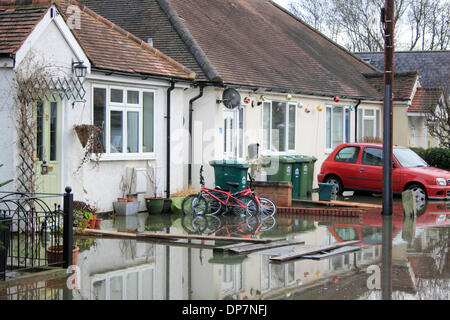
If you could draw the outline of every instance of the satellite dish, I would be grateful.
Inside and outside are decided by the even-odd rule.
[[[240,106],[241,102],[241,97],[238,91],[232,88],[228,88],[224,90],[221,102],[225,105],[226,108],[230,109],[234,109]]]

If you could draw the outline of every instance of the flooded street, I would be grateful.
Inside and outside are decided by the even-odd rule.
[[[262,251],[241,255],[214,251],[213,247],[220,244],[212,241],[186,239],[169,242],[158,241],[75,237],[80,249],[78,260],[78,272],[71,275],[77,275],[78,285],[69,291],[66,276],[59,279],[36,281],[0,289],[0,298],[11,300],[21,299],[126,300],[209,300],[306,299],[319,300],[412,299],[425,300],[429,299],[448,300],[450,296],[450,258],[448,251],[450,240],[450,202],[428,202],[415,219],[404,217],[400,201],[396,198],[393,218],[384,220],[378,212],[368,212],[360,217],[339,217],[308,215],[277,214],[276,219],[250,219],[245,217],[227,216],[190,218],[178,213],[155,215],[144,213],[133,216],[104,217],[101,226],[102,230],[127,231],[147,231],[177,234],[201,234],[250,238],[282,238],[304,241],[306,245],[327,245],[356,240],[360,250],[319,259],[298,259],[283,263],[272,262],[269,258],[275,254],[290,252],[290,247]]]

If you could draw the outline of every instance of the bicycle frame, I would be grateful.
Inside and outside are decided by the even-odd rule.
[[[203,186],[202,185],[201,192],[201,193],[205,193],[212,197],[214,199],[227,207],[236,207],[240,208],[247,209],[248,206],[233,195],[237,195],[230,192],[218,189],[210,189]],[[225,197],[227,197],[225,201],[219,198],[212,193],[210,192],[213,192],[211,191],[220,193],[227,196]],[[237,204],[234,204],[230,203],[230,199],[237,202]],[[240,192],[236,194],[239,194],[243,191]]]

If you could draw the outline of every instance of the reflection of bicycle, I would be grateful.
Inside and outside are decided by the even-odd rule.
[[[200,234],[230,237],[237,237],[248,238],[260,232],[265,232],[273,229],[276,225],[276,219],[272,216],[265,216],[261,215],[257,216],[226,216],[204,215],[197,215],[194,214],[190,215],[184,215],[182,218],[182,225],[187,232],[191,234]]]
[[[186,214],[195,213],[199,215],[204,214],[214,215],[220,212],[233,212],[242,215],[242,214],[253,215],[260,213],[267,216],[272,216],[276,214],[277,208],[273,201],[264,197],[259,197],[253,189],[253,182],[254,180],[249,173],[249,188],[243,190],[235,193],[232,193],[219,187],[212,189],[207,188],[204,186],[203,165],[200,170],[200,182],[202,186],[201,191],[197,194],[186,197],[182,205],[183,212]],[[226,182],[231,188],[235,188],[239,186],[239,183]]]

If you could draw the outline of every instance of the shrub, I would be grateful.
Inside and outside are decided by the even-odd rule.
[[[431,166],[447,170],[450,170],[450,149],[446,148],[435,148],[423,149],[419,148],[413,150],[420,156]]]

